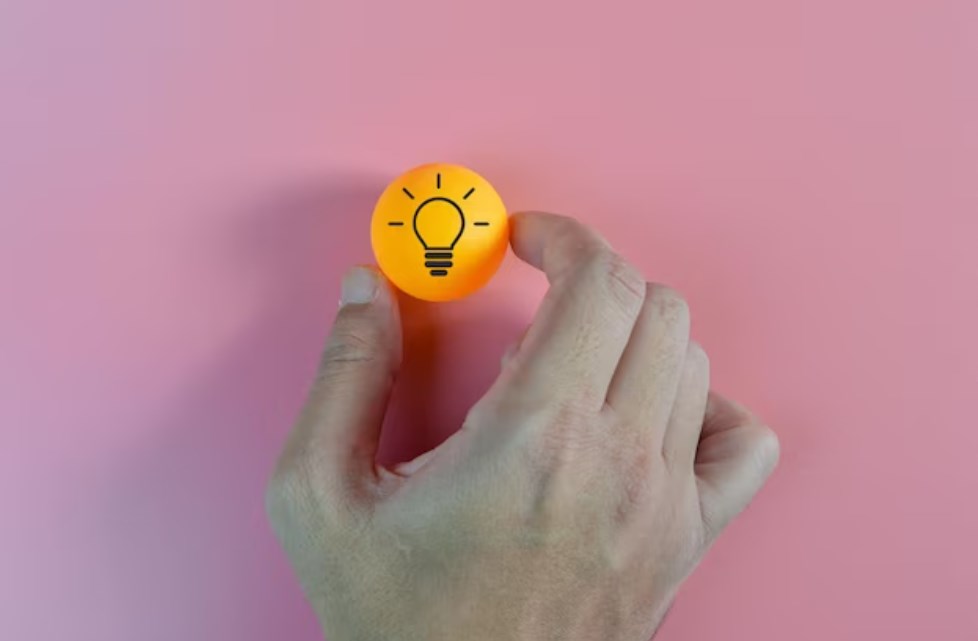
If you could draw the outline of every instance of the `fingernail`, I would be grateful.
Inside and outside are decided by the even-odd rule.
[[[362,267],[354,267],[347,272],[342,281],[340,305],[355,304],[365,304],[374,300],[377,294],[378,286],[377,274],[372,270]]]

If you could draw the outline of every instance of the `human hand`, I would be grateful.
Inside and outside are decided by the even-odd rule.
[[[646,641],[656,629],[681,583],[727,523],[748,504],[778,462],[778,439],[746,410],[710,392],[706,353],[689,339],[689,308],[676,291],[650,284],[593,232],[567,217],[523,213],[512,217],[512,244],[517,256],[546,272],[551,286],[524,338],[505,355],[501,373],[487,394],[472,408],[460,430],[433,451],[388,470],[374,462],[380,427],[401,357],[401,335],[397,303],[385,281],[374,271],[356,267],[344,281],[343,300],[314,387],[282,454],[268,491],[269,516],[330,641],[495,640]]]

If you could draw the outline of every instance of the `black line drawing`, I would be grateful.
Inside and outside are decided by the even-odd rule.
[[[432,277],[443,277],[448,275],[448,271],[453,265],[453,255],[455,246],[465,230],[466,224],[465,214],[459,204],[449,198],[438,196],[428,198],[419,204],[415,210],[412,219],[412,226],[414,233],[425,251],[425,265]],[[434,204],[447,204],[457,215],[457,231],[446,244],[444,237],[439,239],[440,245],[430,244],[421,228],[426,225],[419,226],[419,217],[423,218],[425,209],[430,208]],[[403,192],[410,200],[416,200],[415,195],[406,187],[402,187]],[[388,221],[388,227],[402,227],[406,224],[402,221]],[[442,179],[440,171],[436,176],[436,189],[441,190],[442,186]],[[471,187],[463,196],[462,201],[467,199],[475,192],[475,187]],[[488,221],[477,221],[472,224],[479,227],[490,226]],[[453,227],[448,233],[454,232],[454,223],[441,221],[437,225],[449,224]],[[430,228],[427,233],[430,237]]]
[[[432,197],[421,203],[416,210],[413,219],[413,227],[415,234],[425,250],[425,256],[428,260],[425,264],[432,276],[444,276],[448,274],[447,268],[452,266],[453,251],[456,244],[463,234],[465,227],[465,216],[459,205],[450,199],[442,197]],[[424,234],[419,227],[419,219],[424,217],[425,208],[437,203],[449,205],[458,216],[457,231],[446,246],[430,245]],[[439,261],[435,264],[428,264],[435,258],[448,260]]]

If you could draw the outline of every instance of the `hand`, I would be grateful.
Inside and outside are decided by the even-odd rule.
[[[689,309],[677,292],[649,283],[593,232],[568,218],[543,214],[513,216],[512,246],[519,257],[546,272],[551,287],[524,338],[505,357],[501,373],[487,394],[471,409],[462,428],[440,446],[410,462],[387,470],[374,463],[379,431],[401,356],[399,315],[394,295],[377,272],[357,267],[346,277],[341,307],[315,385],[281,457],[267,494],[270,517],[330,641],[495,640],[646,641],[656,629],[681,583],[726,524],[747,505],[777,463],[779,443],[773,433],[742,408],[710,392],[708,356],[689,337]]]

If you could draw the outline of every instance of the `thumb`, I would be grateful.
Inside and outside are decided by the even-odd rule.
[[[400,320],[396,299],[388,283],[374,268],[354,267],[344,276],[339,310],[325,348],[315,382],[287,445],[283,458],[298,457],[306,472],[316,477],[316,481],[341,491],[375,479],[374,464],[380,430],[396,372],[400,364],[402,350]]]
[[[776,466],[779,458],[779,442],[775,433],[739,404],[712,392],[709,396],[704,423],[696,455],[695,470],[704,525],[709,539],[714,539],[733,518],[744,509],[761,488]]]

